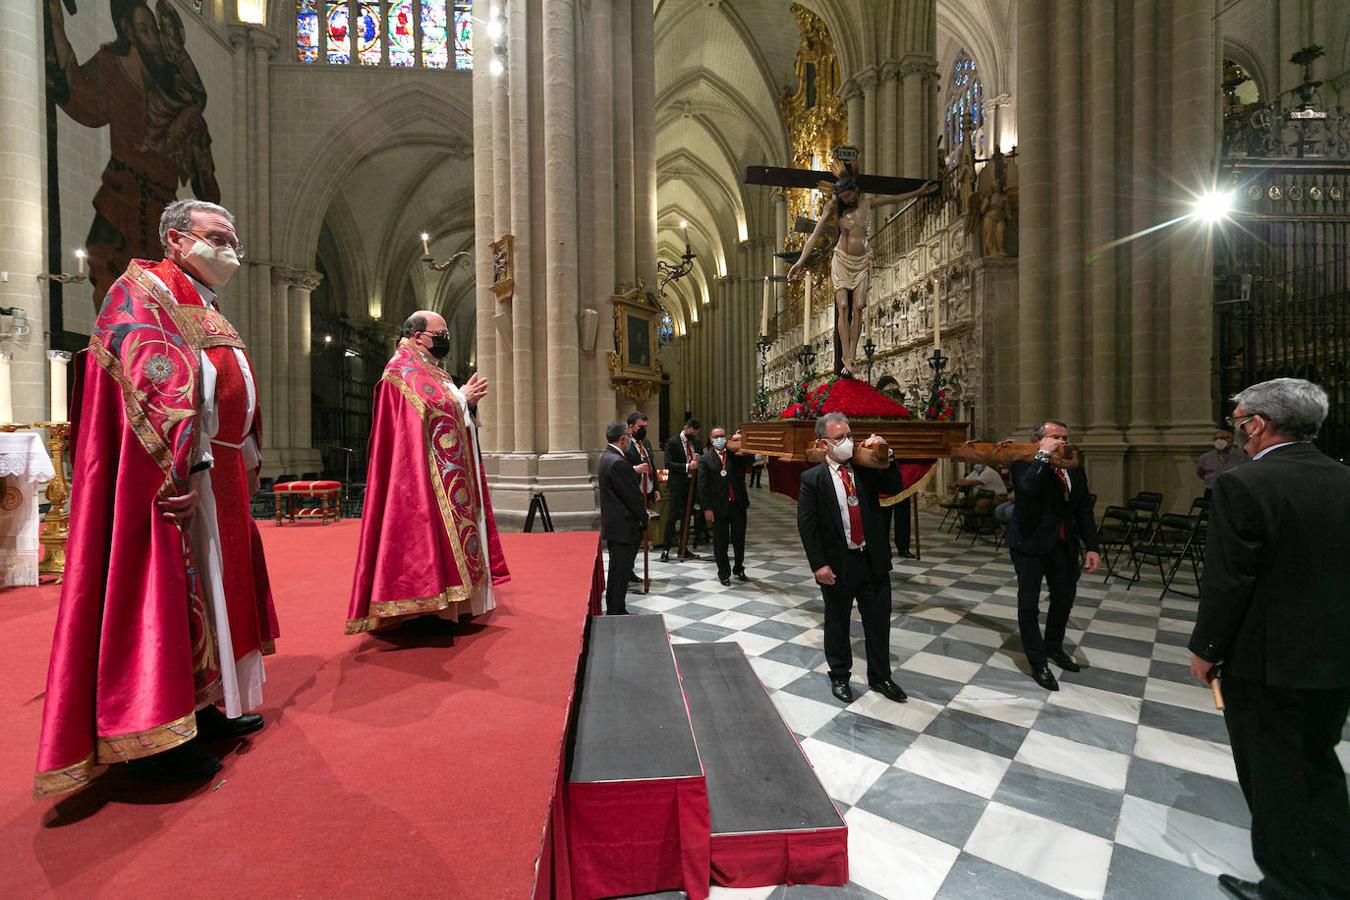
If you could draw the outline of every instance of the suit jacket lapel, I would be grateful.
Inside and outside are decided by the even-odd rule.
[[[817,477],[819,482],[818,489],[820,495],[828,501],[826,505],[830,513],[829,518],[833,526],[833,530],[847,547],[847,537],[844,531],[835,488],[833,471],[827,462],[820,465],[821,475]]]

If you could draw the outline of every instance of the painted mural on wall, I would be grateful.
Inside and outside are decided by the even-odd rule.
[[[95,214],[86,242],[95,305],[101,304],[105,292],[133,258],[159,258],[162,252],[158,235],[158,221],[165,206],[176,199],[179,185],[190,185],[196,198],[220,202],[209,132],[203,115],[208,95],[185,45],[184,22],[169,0],[159,0],[153,10],[146,0],[110,0],[113,38],[82,64],[78,61],[65,33],[65,14],[76,15],[76,0],[47,0],[46,11],[51,29],[47,57],[47,85],[51,96],[70,118],[87,128],[109,128],[111,153],[93,202]]]

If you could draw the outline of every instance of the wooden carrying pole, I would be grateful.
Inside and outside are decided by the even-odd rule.
[[[690,475],[688,488],[686,494],[686,501],[681,528],[681,533],[678,557],[681,562],[687,558],[687,548],[692,509],[692,501],[697,485],[698,470],[696,466]]]

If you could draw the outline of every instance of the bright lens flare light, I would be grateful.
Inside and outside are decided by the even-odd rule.
[[[494,76],[499,76],[504,73],[505,69],[504,65],[498,57],[493,56],[490,62],[489,67],[490,74]]]
[[[1230,191],[1210,191],[1199,197],[1194,204],[1193,216],[1205,222],[1213,224],[1227,219],[1234,207],[1235,194]]]

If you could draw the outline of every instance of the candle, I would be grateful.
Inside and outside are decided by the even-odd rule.
[[[771,287],[769,278],[765,276],[763,284],[762,309],[761,320],[760,335],[768,336],[770,299],[771,295]]]
[[[933,333],[934,349],[941,350],[940,295],[937,283],[934,283],[933,320],[934,329]]]
[[[68,421],[67,397],[67,367],[71,359],[71,354],[63,351],[50,350],[47,354],[49,359],[51,386],[50,414],[49,421],[53,423],[64,423]]]
[[[9,424],[13,422],[13,413],[11,379],[11,373],[10,369],[12,357],[12,353],[0,352],[0,424]]]
[[[424,232],[420,235],[423,248],[423,253],[424,257],[429,257],[431,256],[429,248],[429,233]]]
[[[806,345],[810,343],[811,303],[812,283],[811,275],[807,273],[805,280],[803,314],[803,329],[802,344]]]
[[[77,267],[76,272],[77,275],[86,275],[86,252],[82,249],[76,249],[74,253],[76,260]]]

